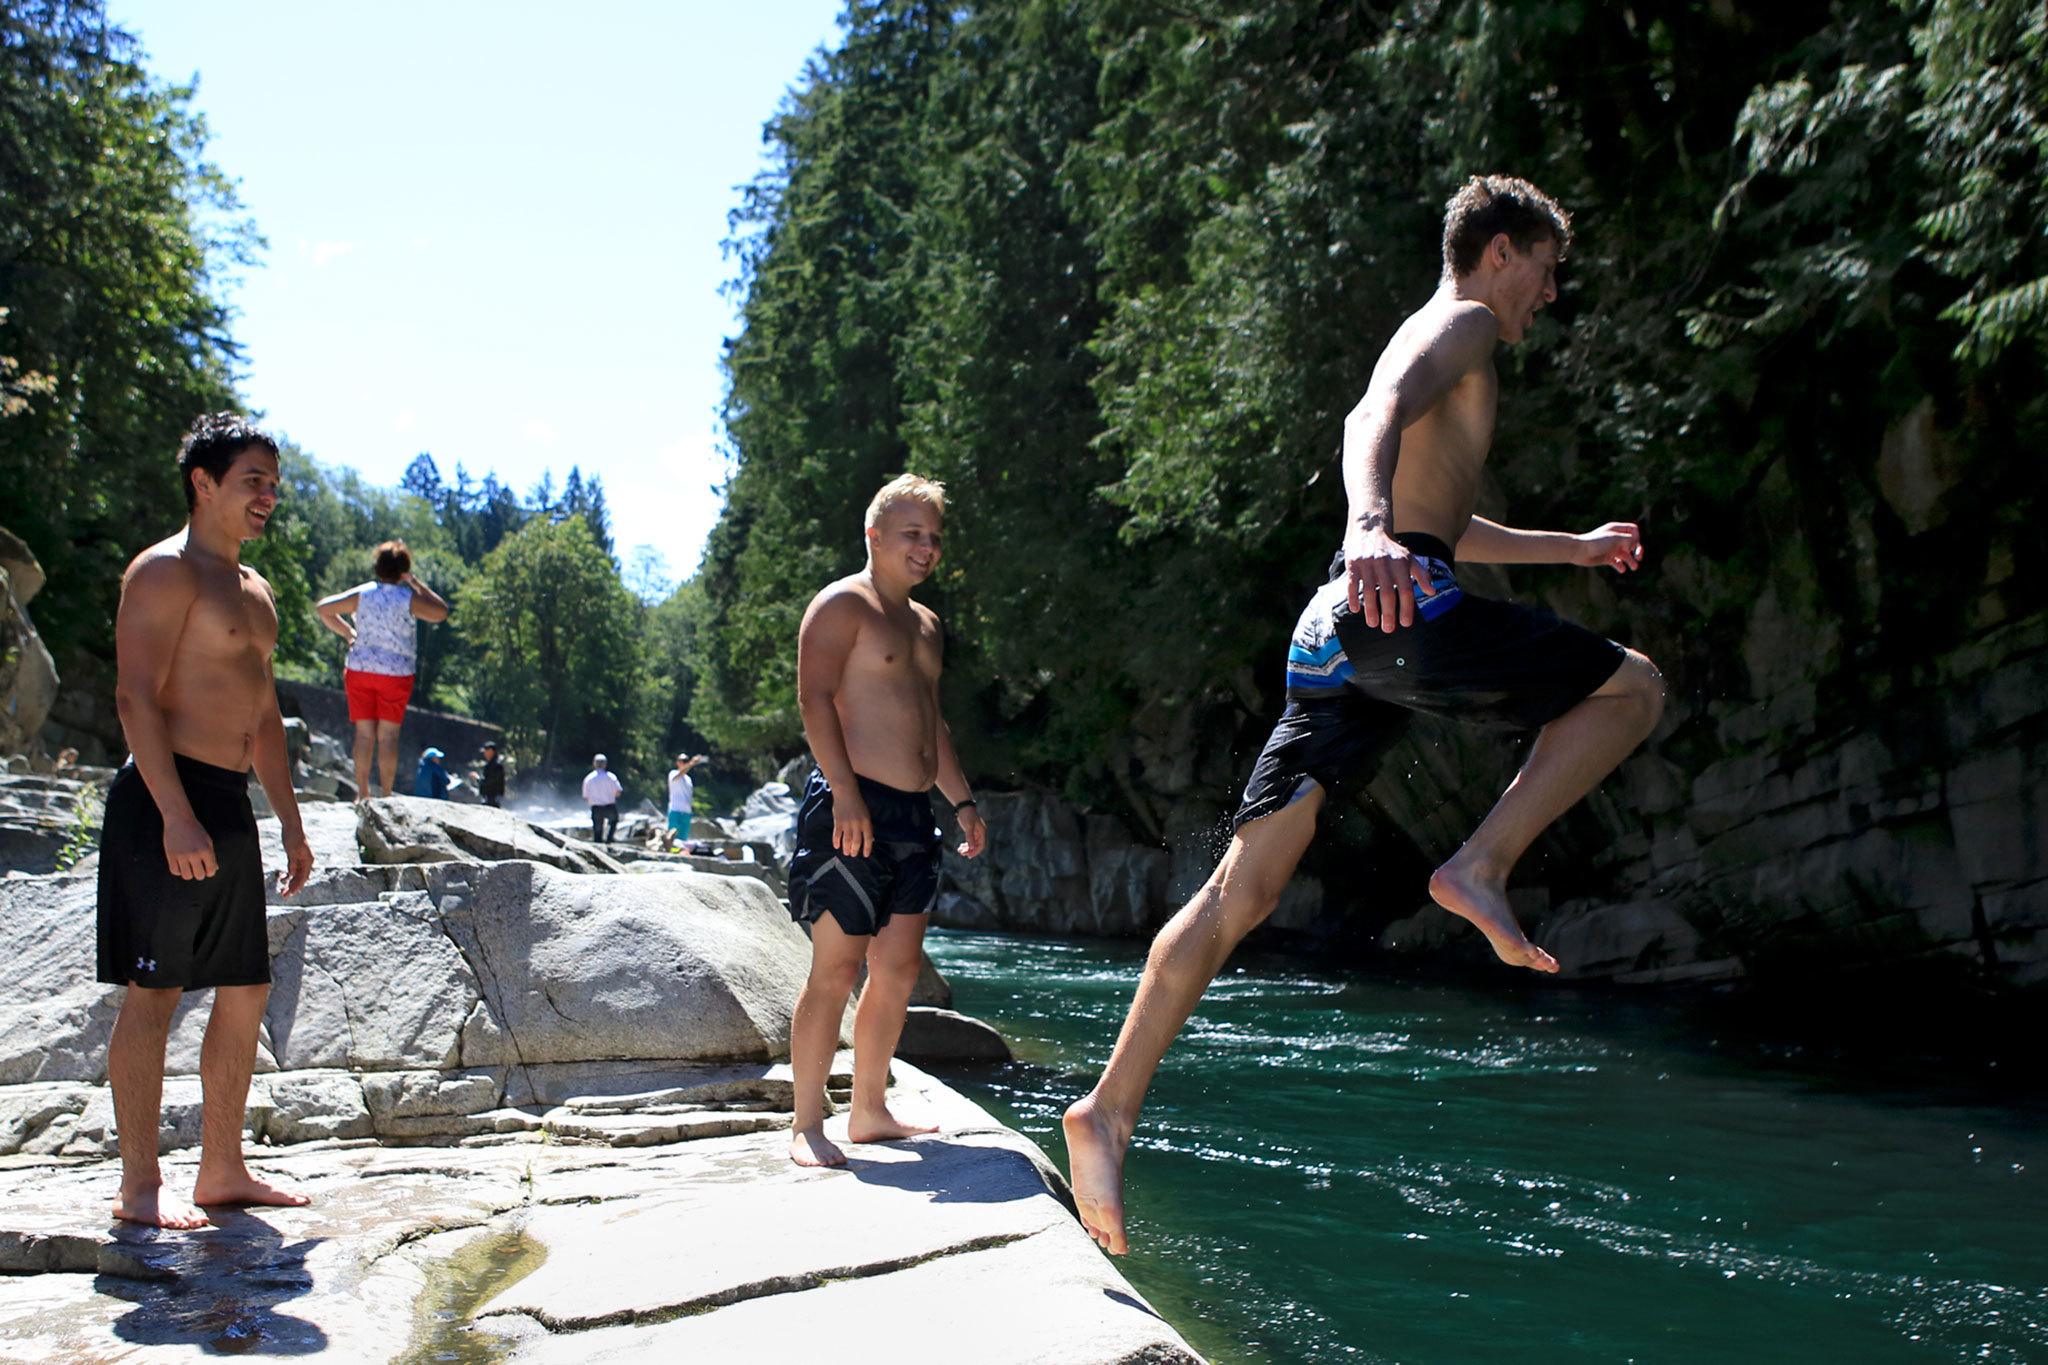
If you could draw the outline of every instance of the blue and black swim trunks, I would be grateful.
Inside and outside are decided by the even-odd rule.
[[[1369,627],[1350,609],[1342,555],[1332,564],[1332,579],[1314,594],[1297,623],[1288,649],[1286,707],[1258,760],[1233,821],[1234,828],[1283,808],[1298,797],[1307,778],[1330,790],[1366,777],[1417,712],[1510,731],[1536,730],[1567,712],[1608,681],[1627,656],[1621,646],[1540,608],[1479,597],[1458,586],[1451,548],[1428,534],[1404,532],[1395,537],[1418,558],[1438,592],[1429,597],[1410,584],[1418,602],[1414,624],[1389,633]]]
[[[938,894],[942,837],[927,792],[906,792],[857,775],[858,790],[873,822],[873,846],[867,857],[842,854],[833,847],[833,793],[822,772],[814,769],[808,780],[797,823],[797,847],[790,866],[789,905],[794,920],[809,924],[828,911],[843,933],[856,936],[876,935],[896,915],[923,915],[931,910]]]

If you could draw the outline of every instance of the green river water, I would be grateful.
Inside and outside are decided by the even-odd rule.
[[[1160,1072],[1127,1167],[1133,1253],[1119,1268],[1196,1347],[1217,1361],[2048,1361],[2048,1107],[1922,1072],[1914,1082],[1841,1073],[1707,1034],[1695,1009],[1552,988],[1527,991],[1403,982],[1254,956],[1226,967]],[[927,945],[956,990],[955,1007],[998,1025],[1020,1060],[995,1072],[945,1072],[947,1079],[1033,1138],[1065,1169],[1058,1117],[1105,1061],[1143,960],[1137,945],[936,932]]]

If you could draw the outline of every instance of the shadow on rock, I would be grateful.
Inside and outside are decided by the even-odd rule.
[[[1048,1192],[1047,1183],[1036,1165],[1023,1154],[987,1145],[949,1141],[941,1137],[923,1137],[895,1149],[915,1159],[879,1161],[854,1157],[845,1169],[862,1183],[924,1193],[937,1203],[959,1202],[993,1204],[1033,1198]]]
[[[1134,1310],[1163,1323],[1165,1320],[1148,1304],[1133,1294],[1104,1287],[1102,1291],[1103,1297],[1125,1308]]]
[[[94,1281],[97,1291],[134,1304],[111,1328],[121,1340],[145,1346],[189,1345],[211,1354],[303,1355],[325,1351],[328,1335],[312,1322],[276,1311],[276,1305],[310,1292],[314,1283],[304,1264],[308,1253],[324,1239],[312,1238],[288,1244],[282,1234],[258,1216],[242,1211],[215,1212],[212,1227],[194,1232],[165,1232],[123,1226],[116,1231],[122,1248],[136,1264],[136,1277],[102,1274]]]

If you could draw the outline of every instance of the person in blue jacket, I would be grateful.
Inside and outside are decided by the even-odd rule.
[[[447,800],[450,783],[450,776],[443,764],[444,752],[434,746],[423,750],[416,774],[414,792],[415,796]]]

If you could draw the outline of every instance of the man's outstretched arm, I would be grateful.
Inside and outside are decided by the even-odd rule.
[[[1429,411],[1473,368],[1485,362],[1498,338],[1498,319],[1484,305],[1470,302],[1446,311],[1442,324],[1432,334],[1391,345],[1381,358],[1367,391],[1345,421],[1343,464],[1348,513],[1343,553],[1349,578],[1348,602],[1370,627],[1390,631],[1413,623],[1413,601],[1407,589],[1411,579],[1428,594],[1435,591],[1408,551],[1393,538],[1392,488],[1402,432]],[[1382,612],[1381,603],[1398,603],[1397,612]]]
[[[1454,551],[1460,562],[1512,564],[1569,564],[1590,567],[1608,567],[1624,573],[1642,566],[1643,546],[1640,528],[1633,522],[1612,522],[1582,534],[1512,528],[1475,515]]]

